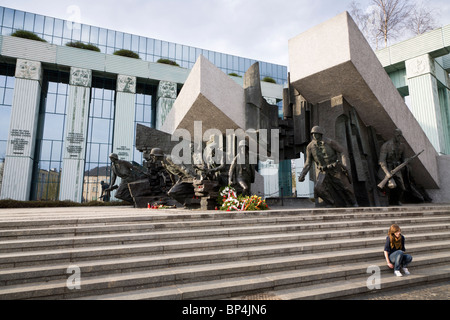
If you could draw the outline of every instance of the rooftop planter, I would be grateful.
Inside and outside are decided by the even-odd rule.
[[[114,52],[113,55],[122,56],[131,58],[140,59],[139,55],[131,50],[122,49]]]
[[[66,46],[71,47],[88,50],[97,52],[101,52],[101,50],[96,46],[92,44],[86,44],[82,42],[78,41],[76,42],[70,42],[66,43]]]
[[[17,30],[11,34],[11,36],[16,37],[39,41],[43,42],[47,42],[47,41],[39,37],[39,36],[32,32],[24,30]]]
[[[270,83],[272,83],[276,84],[276,81],[272,78],[267,76],[263,78],[262,81]]]
[[[178,66],[179,68],[179,64],[178,64],[174,61],[167,59],[159,59],[158,58],[157,63],[166,64],[174,66]]]

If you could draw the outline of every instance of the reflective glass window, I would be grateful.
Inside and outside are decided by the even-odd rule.
[[[115,39],[115,48],[120,49],[118,48],[123,48],[123,40],[124,34],[121,32],[117,32],[116,30]]]
[[[128,50],[131,50],[131,41],[132,39],[131,34],[129,34],[125,33],[123,36],[123,44],[121,48]]]
[[[161,41],[161,57],[166,58],[170,57],[169,56],[169,47],[168,42],[164,41]]]
[[[139,36],[133,35],[131,35],[131,50],[135,52],[139,52]]]
[[[144,37],[139,37],[139,49],[138,51],[142,53],[146,53],[147,51],[147,39]]]
[[[19,29],[22,30],[24,25],[24,19],[25,15],[24,12],[16,10],[15,13],[14,17],[14,21],[13,28],[17,30]]]
[[[9,81],[8,82],[9,78],[14,78],[15,65],[0,65],[0,165],[4,161],[6,154],[6,150],[9,131],[11,114],[12,102],[12,98],[14,87],[14,81]],[[1,189],[1,183],[0,185],[0,191]]]
[[[101,45],[106,46],[107,44],[107,39],[108,33],[107,29],[101,28],[99,29],[98,44]]]
[[[115,31],[109,30],[107,30],[107,46],[113,48],[115,47]]]
[[[72,26],[73,24],[67,21],[65,21],[63,25],[63,37],[68,41],[66,42],[70,42],[70,40],[72,37]]]
[[[147,48],[146,50],[147,54],[155,55],[154,54],[154,46],[155,40],[153,39],[147,39],[146,44]]]
[[[90,26],[82,24],[81,27],[81,41],[85,43],[86,43],[90,42]]]
[[[63,36],[64,25],[64,21],[60,19],[55,19],[54,24],[54,29],[53,34],[55,37],[59,37],[62,38]]]
[[[174,59],[176,58],[176,47],[174,43],[168,43],[168,55],[169,59],[175,60]]]
[[[14,10],[7,8],[6,7],[4,12],[3,19],[3,26],[6,27],[11,28],[13,27],[14,17]]]
[[[89,42],[93,44],[98,44],[99,36],[99,28],[97,27],[91,27],[90,32]]]
[[[3,7],[0,7],[0,26],[3,25],[3,21],[4,9]]]
[[[158,60],[160,56],[161,58],[161,41],[159,40],[155,40],[154,43],[154,51],[153,55],[158,57]]]
[[[53,35],[54,18],[49,17],[45,17],[44,30],[44,34],[49,35]]]
[[[44,84],[42,94],[45,98],[43,101],[44,105],[40,109],[39,132],[36,144],[37,156],[33,171],[32,189],[31,196],[32,200],[58,200],[59,194],[59,189],[63,152],[64,130],[65,125],[68,84],[61,81],[68,81],[68,74],[54,71],[45,71],[44,76]]]
[[[44,16],[40,15],[35,15],[34,26],[34,32],[37,33],[43,33],[44,29],[44,20],[45,20]]]
[[[30,13],[26,13],[25,16],[24,25],[24,29],[29,31],[33,31],[34,23],[34,19],[35,15]]]

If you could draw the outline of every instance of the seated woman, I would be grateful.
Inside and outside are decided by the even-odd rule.
[[[399,269],[402,269],[406,276],[410,274],[410,273],[407,267],[413,259],[411,255],[405,253],[405,237],[401,234],[401,230],[399,226],[393,223],[389,229],[384,250],[384,254],[386,259],[387,264],[389,268],[394,269],[394,274],[399,277],[403,276]]]

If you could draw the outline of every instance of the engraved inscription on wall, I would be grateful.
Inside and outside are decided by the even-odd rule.
[[[121,147],[116,148],[116,152],[120,160],[128,160],[128,157],[129,159],[131,149],[129,147],[123,146],[119,146]]]
[[[31,132],[28,130],[16,129],[12,129],[10,133],[11,138],[10,142],[12,146],[12,153],[15,155],[24,155],[24,152],[26,147],[29,143],[31,138]]]
[[[70,132],[67,136],[66,141],[67,141],[67,145],[66,150],[69,155],[70,158],[78,158],[82,155],[83,149],[84,139],[84,135],[81,133]]]

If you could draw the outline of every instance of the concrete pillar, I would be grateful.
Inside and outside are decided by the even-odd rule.
[[[10,124],[10,130],[7,145],[1,194],[0,199],[28,200],[31,186],[32,173],[33,165],[40,99],[41,94],[42,74],[42,67],[40,62],[18,59],[17,62],[15,76],[16,78],[12,106]]]
[[[156,120],[156,129],[160,129],[164,123],[167,115],[170,112],[177,97],[177,84],[173,82],[164,81],[160,81],[157,92]]]
[[[421,56],[405,61],[406,69],[406,73],[411,101],[411,111],[421,126],[425,133],[437,152],[444,152],[445,148],[445,141],[443,131],[438,90],[434,60],[427,54]]]
[[[91,89],[92,75],[92,71],[90,70],[72,67],[70,73],[69,92],[65,130],[64,134],[65,138],[63,149],[63,160],[61,176],[60,194],[59,200],[70,200],[76,202],[81,202],[82,198],[83,184],[85,165],[86,147]]]
[[[113,144],[113,152],[117,154],[120,160],[133,161],[133,149],[135,129],[135,114],[136,92],[136,77],[134,77],[123,75],[118,75],[117,82],[117,91],[115,107],[114,137]]]

